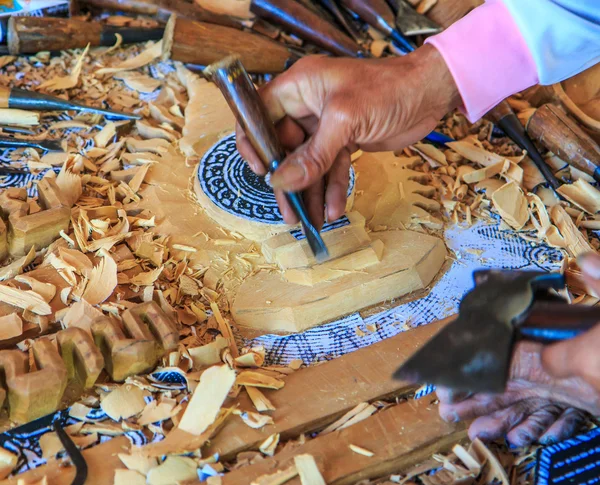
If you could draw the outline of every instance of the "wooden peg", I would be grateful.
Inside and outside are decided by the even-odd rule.
[[[39,198],[42,208],[47,210],[56,208],[69,207],[70,205],[58,186],[55,180],[47,177],[40,179],[37,185]]]
[[[7,374],[6,381],[8,392],[10,419],[19,423],[28,422],[53,412],[58,408],[67,383],[67,369],[52,342],[46,339],[38,339],[33,346],[33,351],[36,364],[39,370],[26,374],[19,362],[14,367],[15,371],[11,376]],[[2,351],[1,353],[15,351]]]
[[[8,217],[14,213],[19,213],[25,216],[28,212],[29,206],[27,202],[27,192],[25,188],[9,188],[0,193],[0,207],[2,210],[3,217]]]
[[[4,350],[0,352],[0,371],[4,376],[2,386],[0,389],[0,408],[3,407],[6,401],[7,393],[7,382],[18,376],[26,373],[28,368],[28,358],[26,354],[17,350]]]
[[[529,120],[527,127],[528,134],[535,140],[542,144],[561,159],[570,165],[593,177],[596,181],[600,181],[600,146],[558,107],[552,104],[545,104],[536,110]]]
[[[130,376],[147,372],[154,368],[159,358],[156,343],[152,336],[141,338],[128,338],[115,320],[108,317],[101,317],[92,324],[92,332],[95,343],[103,355],[106,369],[113,380],[119,382],[123,381]]]
[[[9,218],[9,233],[8,237],[9,245],[9,253],[13,256],[21,256],[27,253],[33,245],[40,250],[47,246],[59,237],[60,230],[68,230],[71,212],[68,207],[61,207],[39,212],[35,214],[27,215],[21,215],[18,213],[13,213]]]
[[[91,388],[93,386],[104,367],[104,360],[102,354],[89,334],[81,328],[72,327],[61,331],[57,334],[57,338],[59,349],[67,370],[68,379],[76,378],[82,384],[85,389]]]
[[[158,352],[162,353],[178,349],[179,335],[174,320],[165,313],[161,309],[153,300],[136,306],[126,311],[122,314],[122,318],[124,326],[129,334],[134,338],[147,339],[155,338],[160,348]]]

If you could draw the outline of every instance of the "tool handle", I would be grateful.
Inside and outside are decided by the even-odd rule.
[[[593,307],[582,305],[570,305],[565,303],[547,302],[537,302],[533,306],[525,322],[517,327],[519,338],[545,343],[551,343],[570,339],[588,331],[600,322],[600,307]]]
[[[13,55],[36,53],[42,51],[59,51],[74,48],[85,47],[88,43],[92,46],[101,46],[102,28],[101,23],[69,19],[43,17],[11,17],[8,23],[7,41],[9,53]]]
[[[299,3],[286,0],[252,0],[251,11],[259,17],[271,22],[282,26],[292,33],[303,39],[313,43],[339,56],[360,57],[366,57],[365,53],[358,44],[341,32],[331,24]]]
[[[166,26],[163,46],[168,49],[170,58],[175,61],[205,66],[215,63],[228,56],[237,55],[248,71],[256,73],[278,73],[283,71],[299,57],[282,44],[263,36],[233,29],[219,25],[192,21],[182,17],[172,16]]]
[[[387,4],[385,0],[341,0],[341,4],[349,9],[373,27],[391,36],[395,24],[395,20],[393,12]]]
[[[335,19],[345,30],[352,38],[355,42],[359,42],[361,40],[361,36],[357,29],[351,22],[346,13],[342,11],[338,5],[335,0],[321,0],[321,4],[333,15]]]
[[[487,113],[486,117],[502,129],[506,135],[518,145],[522,150],[526,150],[528,155],[542,174],[544,178],[555,191],[560,185],[560,183],[544,160],[525,130],[523,126],[507,101],[503,101]]]
[[[243,65],[238,58],[232,57],[225,59],[214,66],[209,67],[205,72],[219,88],[254,149],[267,170],[274,171],[279,163],[285,158],[285,152],[278,138],[273,124],[267,111]]]
[[[600,181],[600,146],[557,106],[550,104],[545,104],[537,109],[528,121],[527,132],[533,139],[539,142],[565,162]]]

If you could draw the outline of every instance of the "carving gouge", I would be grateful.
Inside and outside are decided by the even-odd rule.
[[[367,55],[358,44],[341,32],[331,24],[299,3],[286,0],[252,0],[251,11],[263,19],[282,26],[288,31],[332,53],[340,56],[361,57],[366,57]]]
[[[89,43],[92,47],[99,46],[113,46],[117,40],[116,34],[121,35],[123,44],[143,42],[162,39],[164,28],[134,28],[105,26],[97,22],[89,22],[80,20],[45,17],[12,17],[0,20],[0,43],[8,45],[8,51],[10,55],[32,54],[42,51],[58,51],[77,48],[84,48]]]
[[[423,35],[429,35],[439,33],[442,29],[441,27],[426,16],[418,13],[406,0],[388,0],[388,4],[392,7],[396,16],[396,25],[401,32],[406,36]]]
[[[600,320],[600,308],[580,305],[570,305],[550,293],[550,289],[559,290],[567,285],[562,274],[525,271],[483,270],[474,272],[475,288],[465,295],[459,306],[459,315],[403,364],[394,374],[394,378],[417,382],[426,382],[461,391],[495,393],[504,391],[508,379],[513,347],[518,339],[550,343],[572,338],[594,327]]]
[[[40,111],[66,111],[89,112],[103,115],[107,118],[112,119],[141,119],[139,115],[122,113],[110,110],[86,106],[78,103],[42,93],[16,88],[0,87],[0,108],[7,108]]]
[[[507,101],[503,101],[487,113],[486,117],[502,129],[505,134],[523,150],[526,150],[528,155],[535,164],[551,187],[555,190],[561,185],[550,169],[526,132],[520,121],[510,106]]]
[[[208,67],[204,72],[205,76],[213,81],[220,89],[253,147],[263,163],[271,173],[277,170],[286,155],[285,151],[279,141],[274,126],[269,117],[267,110],[244,67],[237,57],[231,56]],[[287,200],[301,223],[309,245],[317,260],[321,262],[327,259],[329,255],[325,244],[321,236],[309,219],[301,194],[297,193],[285,193]]]
[[[3,136],[0,136],[0,148],[18,148],[27,147],[36,148],[45,151],[63,151],[62,149],[60,140],[48,140],[26,139],[21,139]]]
[[[407,53],[414,51],[415,47],[406,37],[395,28],[395,20],[393,12],[384,0],[341,0],[342,4],[356,14],[374,28],[388,35],[396,45]]]

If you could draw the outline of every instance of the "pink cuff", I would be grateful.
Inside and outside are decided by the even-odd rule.
[[[426,40],[441,53],[456,83],[463,102],[463,111],[471,122],[475,122],[496,105],[509,96],[538,83],[538,75],[534,60],[515,22],[503,2],[499,0],[488,0],[485,4],[479,7],[441,33]]]

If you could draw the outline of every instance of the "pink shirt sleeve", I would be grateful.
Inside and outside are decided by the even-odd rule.
[[[425,41],[438,49],[443,57],[456,83],[463,102],[463,111],[471,122],[475,121],[508,96],[539,83],[536,65],[528,47],[509,11],[501,0],[488,0],[485,4],[479,7],[438,35],[429,38]]]

